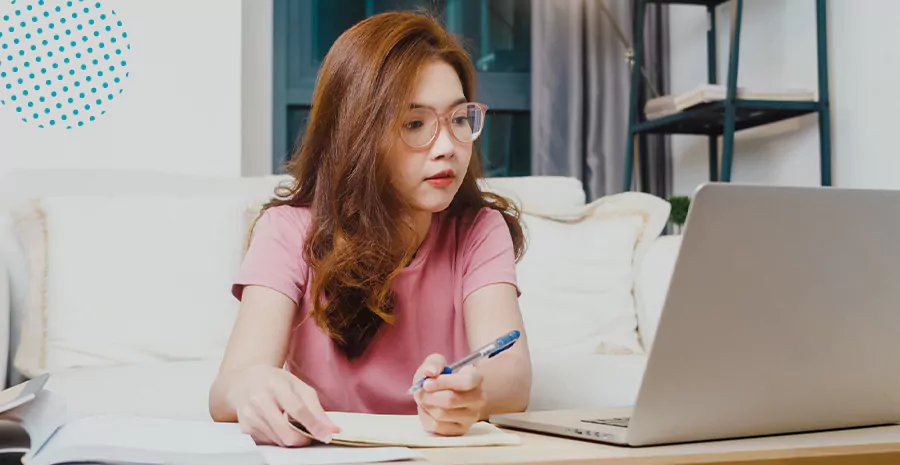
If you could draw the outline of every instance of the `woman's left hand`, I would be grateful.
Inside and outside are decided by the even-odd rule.
[[[471,426],[481,418],[482,412],[487,403],[487,399],[482,388],[483,379],[474,366],[468,366],[456,373],[439,375],[447,363],[443,356],[435,354],[429,356],[418,370],[414,378],[414,382],[423,378],[430,378],[423,384],[423,389],[414,395],[418,406],[418,416],[425,430],[431,433],[447,436],[459,436],[465,434]]]

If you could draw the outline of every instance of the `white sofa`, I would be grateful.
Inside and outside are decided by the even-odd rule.
[[[36,279],[26,246],[12,214],[39,198],[70,197],[83,199],[77,208],[58,215],[43,227],[80,229],[84,238],[67,238],[69,248],[97,247],[95,234],[104,235],[101,226],[109,217],[77,217],[96,203],[83,203],[84,198],[113,199],[99,210],[108,212],[125,198],[139,209],[142,199],[173,195],[188,202],[217,197],[236,199],[239,204],[256,205],[268,199],[276,183],[285,179],[277,176],[227,179],[165,173],[62,170],[10,172],[0,178],[0,348],[10,347],[0,358],[0,369],[9,368],[9,383],[17,383],[35,371],[35,348],[51,339],[53,347],[41,349],[56,354],[42,369],[51,373],[49,387],[63,395],[72,414],[116,413],[208,420],[207,393],[218,367],[220,351],[233,318],[234,307],[223,308],[220,316],[212,316],[214,348],[196,347],[184,341],[199,330],[184,328],[196,323],[192,305],[176,294],[165,306],[155,306],[164,321],[151,320],[146,311],[117,319],[145,303],[140,296],[125,300],[79,298],[79,289],[65,288],[70,284],[55,282],[52,290],[44,289],[44,313],[35,315],[32,298]],[[637,198],[641,202],[650,200],[652,215],[643,217],[644,236],[639,250],[629,251],[629,282],[615,285],[626,291],[633,316],[612,318],[610,326],[634,330],[638,346],[630,349],[586,350],[581,345],[558,350],[532,348],[534,375],[530,409],[631,405],[637,392],[679,246],[680,236],[659,236],[668,206],[660,199]],[[510,196],[541,218],[558,211],[563,217],[584,209],[585,197],[579,181],[563,178],[524,178],[488,181],[492,188]],[[148,299],[168,290],[154,288],[153,276],[168,280],[165,270],[148,270],[136,263],[116,270],[92,270],[92,260],[72,264],[73,257],[90,257],[91,251],[70,250],[57,254],[46,263],[52,277],[67,276],[70,282],[89,282],[94,271],[100,280],[114,280],[119,276],[134,276],[146,281]],[[536,345],[548,341],[547,328],[562,327],[571,297],[558,294],[561,309],[532,299],[525,332],[534,333]],[[567,280],[601,284],[611,280],[583,275],[577,256],[572,267],[563,266],[553,272],[565,288]],[[133,244],[151,243],[167,227],[166,223],[128,230]],[[542,268],[532,262],[523,273],[523,297],[540,293],[532,280]],[[70,334],[90,334],[94,329],[110,348],[108,354],[86,353],[100,349]],[[535,219],[534,233],[549,244],[548,235],[571,226],[556,222],[539,226]],[[565,253],[563,245],[533,249],[550,261]],[[230,229],[207,235],[212,243],[241,236]],[[208,275],[224,276],[222,269],[206,269],[193,263],[196,280]],[[624,212],[618,202],[601,205],[600,209],[616,210],[610,225]],[[137,339],[149,341],[140,350],[116,348]],[[601,303],[611,291],[600,288],[598,314],[611,311]],[[119,211],[123,222],[141,221],[133,211]],[[73,309],[85,308],[90,316],[72,315]],[[622,336],[603,334],[597,337],[620,341]],[[591,230],[579,233],[588,240],[606,240],[590,236]],[[229,287],[221,287],[223,296],[230,300]],[[611,251],[609,257],[622,257],[621,251]],[[231,257],[230,267],[240,262]],[[570,335],[558,334],[560,342]],[[51,207],[63,211],[62,203]],[[60,307],[69,312],[62,318]],[[532,307],[540,305],[540,315]],[[176,337],[162,345],[166,337]],[[189,229],[193,216],[185,223]]]

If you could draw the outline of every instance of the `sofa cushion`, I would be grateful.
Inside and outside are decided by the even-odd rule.
[[[140,197],[162,194],[173,196],[206,196],[227,195],[242,191],[242,178],[196,176],[176,173],[141,170],[43,169],[23,169],[10,171],[0,177],[0,259],[8,269],[10,276],[10,347],[12,358],[16,357],[21,344],[28,342],[20,340],[23,322],[26,318],[27,306],[35,307],[33,301],[26,304],[29,292],[36,284],[29,279],[29,275],[40,275],[44,270],[33,270],[25,253],[12,216],[12,212],[29,206],[34,200],[47,197],[89,195],[93,196]],[[22,382],[22,375],[17,369],[10,372],[10,383]],[[244,189],[253,194],[260,190]]]
[[[252,204],[264,202],[272,196],[277,185],[291,181],[290,176],[282,175],[238,178],[204,177],[161,172],[108,170],[59,169],[55,170],[17,170],[0,177],[0,259],[10,271],[10,310],[12,358],[20,360],[20,364],[31,376],[45,370],[39,362],[44,345],[45,316],[39,309],[45,308],[43,300],[46,294],[43,281],[47,273],[42,256],[43,249],[33,249],[33,244],[42,247],[44,242],[40,235],[40,223],[31,224],[27,238],[18,234],[10,211],[29,209],[35,200],[54,197],[73,197],[82,196],[134,198],[152,198],[161,195],[182,198],[229,196],[239,195]],[[584,194],[579,180],[563,177],[524,177],[520,178],[493,178],[482,181],[494,190],[517,199],[525,205],[548,210],[581,206],[584,202]],[[21,381],[21,375],[16,371],[11,374],[11,382]]]
[[[2,349],[9,346],[9,310],[8,303],[10,299],[9,276],[7,270],[1,260],[0,262],[0,374],[6,374],[9,361]],[[0,389],[5,389],[8,385],[4,382],[0,382]]]
[[[68,414],[75,416],[108,414],[191,420],[211,420],[208,409],[209,390],[215,379],[219,366],[216,360],[202,361],[159,362],[66,369],[50,375],[47,388],[60,395],[66,404]],[[528,411],[619,406],[629,406],[634,404],[646,364],[646,355],[632,355],[574,354],[561,358],[551,354],[534,353],[532,357],[534,374]]]
[[[75,367],[156,361],[218,358],[223,353],[238,305],[224,289],[228,289],[242,254],[242,215],[247,203],[242,197],[162,197],[118,198],[98,197],[53,197],[41,199],[38,206],[45,224],[45,280],[37,284],[45,297],[41,308],[30,307],[25,321],[22,347],[16,358],[16,366],[28,376]]]
[[[552,354],[532,353],[533,376],[530,401],[528,411],[604,407],[634,406],[647,361],[646,355],[569,354],[563,357]]]
[[[678,235],[660,236],[653,242],[639,263],[638,274],[635,284],[635,297],[641,304],[638,308],[637,317],[643,346],[648,352],[651,348],[660,319],[681,243],[682,236]]]
[[[521,209],[532,209],[546,211],[553,211],[561,208],[580,207],[586,203],[586,197],[582,182],[575,178],[558,176],[525,176],[523,177],[488,178],[480,183],[483,189],[508,198],[512,201]]]
[[[21,333],[33,336],[22,339],[15,354],[15,365],[27,367],[35,367],[42,366],[46,357],[45,331],[46,321],[45,307],[47,287],[46,246],[47,239],[46,222],[43,210],[38,203],[22,205],[13,211],[14,226],[27,263],[27,293],[24,298],[24,315],[28,315],[21,324]],[[30,377],[38,374],[26,368]]]
[[[158,362],[112,366],[102,366],[67,369],[51,374],[46,388],[60,395],[66,404],[67,414],[77,417],[92,415],[130,415],[146,417],[191,420],[211,420],[208,401],[210,388],[217,374],[219,365],[217,361],[203,360],[199,361]]]
[[[627,354],[641,354],[643,350],[639,339],[633,286],[636,260],[659,234],[668,215],[668,203],[656,196],[631,192],[601,198],[585,206],[570,208],[558,208],[552,212],[531,208],[524,209],[522,217],[526,232],[527,245],[525,254],[516,269],[522,294],[519,301],[531,349],[535,352],[553,352]]]

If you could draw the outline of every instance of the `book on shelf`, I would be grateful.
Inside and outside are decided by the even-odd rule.
[[[646,120],[651,120],[675,114],[694,107],[725,100],[727,95],[727,89],[725,85],[717,84],[703,84],[689,91],[671,95],[667,95],[648,100],[644,108]],[[758,100],[804,102],[815,101],[815,92],[805,89],[787,89],[769,90],[737,87],[736,98],[743,100]]]

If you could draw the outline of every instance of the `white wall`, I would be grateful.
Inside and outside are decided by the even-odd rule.
[[[154,0],[150,1],[106,0],[104,4],[116,9],[128,32],[132,47],[129,64],[131,72],[124,85],[124,93],[108,109],[108,113],[94,122],[73,130],[43,129],[22,122],[9,105],[0,108],[0,174],[14,168],[76,168],[156,170],[205,175],[239,175],[242,169],[241,150],[241,0]],[[11,10],[10,1],[0,2],[0,12]]]
[[[897,97],[892,93],[900,79],[900,53],[896,48],[900,33],[895,20],[900,16],[900,3],[893,0],[872,0],[858,1],[832,0],[828,3],[829,50],[832,115],[833,185],[845,187],[900,188],[900,159],[897,155],[897,132],[893,107]],[[800,87],[815,90],[817,86],[815,0],[754,0],[744,2],[739,78],[740,86],[769,88]],[[732,181],[788,185],[819,185],[819,145],[817,115],[809,115],[786,123],[739,135],[736,143]],[[706,9],[698,7],[671,6],[672,92],[689,90],[706,79]],[[708,179],[706,138],[678,135],[673,141],[674,193],[689,195],[698,184]],[[724,84],[726,77],[731,2],[717,9],[719,40],[719,82]]]
[[[273,112],[272,98],[273,86],[272,65],[273,29],[273,0],[243,0],[242,33],[242,174],[246,176],[268,175],[272,170],[272,120]]]

